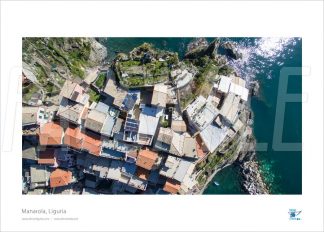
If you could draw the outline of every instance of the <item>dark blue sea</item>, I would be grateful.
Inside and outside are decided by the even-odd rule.
[[[267,143],[268,150],[262,151],[257,151],[257,159],[259,162],[262,174],[266,183],[269,187],[272,194],[302,194],[302,151],[283,151],[273,146],[274,130],[274,125],[276,118],[278,87],[280,79],[280,71],[285,67],[302,67],[302,40],[299,38],[222,38],[222,40],[236,41],[243,56],[242,60],[228,60],[231,64],[242,77],[249,81],[254,80],[258,80],[260,84],[260,96],[251,98],[250,103],[254,116],[253,132],[258,143]],[[194,38],[108,38],[102,40],[108,50],[109,59],[112,60],[115,55],[115,51],[122,52],[128,52],[144,42],[152,43],[157,48],[178,52],[179,56],[183,56],[186,51],[187,46]],[[283,122],[282,141],[288,143],[301,143],[302,139],[302,107],[301,102],[295,102],[293,103],[287,103]],[[232,165],[218,172],[214,178],[220,185],[216,186],[211,183],[203,194],[244,194],[241,187],[241,178],[238,166]],[[301,93],[302,89],[302,81],[300,73],[295,74],[288,79],[287,93]],[[212,37],[207,39],[211,41]]]

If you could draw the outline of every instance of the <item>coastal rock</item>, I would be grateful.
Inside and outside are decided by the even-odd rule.
[[[91,44],[91,48],[89,58],[90,61],[94,63],[99,64],[107,57],[107,51],[106,47],[93,38],[89,38],[90,44]]]
[[[119,61],[128,61],[129,59],[128,55],[124,53],[118,53],[116,57],[116,60]]]
[[[188,51],[185,55],[185,58],[188,59],[196,59],[200,57],[207,56],[211,58],[215,58],[220,42],[218,39],[216,39],[208,45],[205,40],[201,39],[198,39],[198,41],[194,41],[194,42],[188,45]]]
[[[242,53],[239,52],[236,46],[233,42],[223,42],[225,43],[221,43],[219,47],[225,55],[233,59],[238,60],[236,59],[241,59],[242,57]]]
[[[252,195],[263,194],[269,194],[269,191],[262,178],[259,169],[258,164],[256,161],[252,160],[250,161],[244,162],[241,166],[243,178],[243,182],[242,185],[243,189],[248,193]]]
[[[254,96],[258,96],[259,94],[259,88],[260,90],[259,82],[257,81],[251,81],[250,83],[251,95]]]

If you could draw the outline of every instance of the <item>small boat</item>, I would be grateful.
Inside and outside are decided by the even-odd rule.
[[[221,185],[216,181],[212,182],[217,186]]]

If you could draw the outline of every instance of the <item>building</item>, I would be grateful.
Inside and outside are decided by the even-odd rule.
[[[94,110],[90,110],[85,121],[85,128],[86,128],[98,133],[101,133],[101,131],[103,127],[107,117],[107,114],[104,113],[93,109]]]
[[[183,156],[191,158],[198,158],[197,143],[196,139],[190,136],[187,132],[181,133],[174,132],[171,128],[166,128],[160,127],[158,135],[156,141],[154,145],[155,149],[166,152],[170,153],[177,156],[183,157]]]
[[[218,86],[218,91],[225,94],[232,93],[240,97],[243,101],[247,101],[249,92],[247,88],[246,89],[246,84],[245,80],[239,77],[235,76],[228,77],[226,76],[220,76],[220,80]]]
[[[125,160],[128,162],[132,163],[136,162],[137,155],[137,151],[138,147],[118,140],[113,139],[115,140],[103,140],[102,149],[100,156],[112,159]]]
[[[223,93],[227,94],[229,90],[231,83],[232,79],[230,77],[224,76],[220,76],[220,80],[218,86],[218,92],[219,90],[222,94]]]
[[[171,77],[175,80],[176,88],[179,89],[184,87],[188,85],[192,80],[194,76],[195,75],[191,73],[187,71],[189,70],[183,69],[185,70],[178,69],[171,71]]]
[[[182,133],[187,131],[187,127],[185,122],[182,120],[172,120],[171,127],[171,129],[175,132],[177,132]]]
[[[169,152],[177,156],[181,157],[198,158],[197,148],[196,150],[197,143],[196,140],[187,133],[183,133],[181,134],[173,132],[172,140]]]
[[[201,95],[197,97],[192,103],[187,106],[186,111],[187,114],[189,118],[193,118],[195,114],[196,115],[199,112],[206,103],[207,99],[202,96]]]
[[[219,145],[223,142],[228,132],[228,127],[224,126],[223,128],[218,127],[215,123],[213,123],[208,126],[202,131],[201,131],[199,135],[202,141],[203,141],[202,145],[207,148],[210,153],[214,152]]]
[[[167,179],[163,188],[164,191],[172,194],[177,194],[180,189],[180,183],[178,181],[171,179]]]
[[[164,176],[168,178],[173,179],[180,182],[184,182],[183,181],[186,176],[190,176],[193,172],[194,170],[195,164],[191,162],[175,157],[169,155],[163,166],[161,167],[160,171],[160,175]]]
[[[22,125],[23,129],[27,127],[34,126],[36,126],[38,124],[38,120],[40,109],[39,107],[22,107]]]
[[[238,115],[240,102],[240,97],[236,95],[233,93],[229,93],[226,97],[222,105],[220,110],[220,114],[231,124],[233,124],[235,121]]]
[[[49,108],[37,107],[22,107],[22,128],[25,129],[33,128],[46,123],[52,120],[56,107],[54,106],[53,106]]]
[[[167,103],[168,103],[168,86],[163,84],[158,84],[154,85],[154,88],[152,97],[151,104],[158,107],[162,107],[165,108]]]
[[[123,160],[125,159],[126,155],[126,149],[122,149],[122,146],[126,146],[126,144],[119,142],[121,141],[111,140],[104,140],[103,142],[102,149],[100,155],[100,156],[112,159]]]
[[[121,161],[116,160],[112,160],[111,163],[111,164],[108,170],[107,177],[109,179],[115,180],[119,181],[119,180],[121,177],[121,169],[123,162]]]
[[[64,144],[69,147],[77,150],[81,150],[83,146],[84,136],[84,135],[78,127],[72,128],[74,127],[68,127],[65,132],[64,139]]]
[[[168,128],[166,128],[160,127],[158,135],[154,147],[155,145],[155,148],[162,151],[169,152],[171,145],[172,141],[173,133],[172,129]]]
[[[162,116],[163,110],[160,108],[144,106],[140,114],[139,119],[139,123],[137,139],[137,143],[143,145],[151,145],[158,125],[160,116]]]
[[[64,119],[77,125],[81,125],[81,119],[85,117],[87,112],[87,108],[89,107],[89,95],[85,93],[85,89],[81,86],[80,85],[69,80],[66,80],[62,89],[60,93],[61,98],[62,97],[59,108],[57,114],[60,117]]]
[[[116,122],[117,116],[118,118],[119,111],[109,106],[102,102],[98,102],[95,107],[94,109],[90,110],[85,121],[85,128],[109,137],[113,135],[113,129]]]
[[[107,74],[107,79],[106,84],[103,91],[104,95],[106,95],[109,99],[112,104],[120,109],[123,105],[124,107],[123,103],[125,98],[127,94],[127,91],[117,86],[116,80],[114,75],[110,73],[111,74]]]
[[[188,106],[186,110],[189,122],[195,129],[196,130],[200,131],[207,127],[216,117],[219,113],[219,111],[213,103],[210,98],[207,99],[201,96],[199,96],[193,103]]]
[[[135,175],[139,178],[146,181],[149,180],[150,175],[150,171],[146,169],[139,167],[137,167]]]
[[[150,170],[154,169],[156,164],[158,160],[158,155],[157,153],[147,149],[145,150],[140,150],[138,154],[137,160],[136,161],[136,165],[145,169]]]
[[[81,124],[81,121],[87,114],[88,103],[84,105],[69,99],[63,97],[60,103],[59,110],[58,108],[57,116],[58,116],[74,124],[79,125]]]
[[[49,182],[50,172],[48,171],[46,166],[38,165],[33,165],[35,166],[30,166],[30,189],[39,188],[43,188],[47,186],[48,186]]]
[[[135,104],[139,104],[140,100],[140,91],[138,90],[129,90],[122,103],[121,108],[123,110],[127,112],[133,109],[135,105]]]
[[[72,179],[72,173],[71,171],[67,171],[57,168],[51,173],[50,178],[50,187],[53,188],[65,186],[70,184]]]
[[[89,153],[93,155],[98,156],[100,155],[102,146],[102,142],[99,136],[89,132],[84,133],[78,127],[74,128],[72,127],[68,127],[65,132],[64,140],[64,144],[71,148],[73,148],[77,150],[85,150],[89,152]]]
[[[88,104],[89,99],[89,95],[85,93],[85,89],[83,87],[76,83],[69,80],[66,80],[64,84],[60,93],[60,97],[61,95],[62,97],[73,101],[82,105],[84,105]]]
[[[244,79],[234,76],[236,77],[233,77],[229,90],[230,93],[233,93],[239,96],[243,101],[247,101],[249,92],[247,88],[245,87],[246,83]]]
[[[140,121],[130,116],[132,115],[128,114],[128,115],[125,122],[123,137],[123,140],[129,142],[136,143],[138,139],[139,122]]]
[[[53,145],[61,145],[62,143],[63,133],[63,129],[61,125],[57,123],[51,122],[45,124],[40,127],[39,136],[39,141],[40,145],[44,146]]]
[[[100,136],[90,133],[86,132],[88,133],[85,133],[82,149],[85,150],[86,150],[91,154],[97,156],[99,156],[101,152],[102,145],[102,141],[100,137]]]
[[[55,152],[56,148],[50,147],[46,147],[44,148],[40,148],[39,153],[38,160],[38,164],[49,165],[54,166],[55,164]]]
[[[35,146],[32,145],[25,141],[23,141],[22,154],[23,165],[29,165],[36,164],[37,162],[37,154]]]

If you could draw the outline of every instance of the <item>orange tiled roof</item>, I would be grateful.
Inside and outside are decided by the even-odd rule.
[[[89,151],[89,153],[99,156],[101,150],[102,142],[99,136],[93,134],[87,133],[83,133],[78,127],[74,128],[70,127],[65,131],[64,141],[64,145],[65,144],[76,149],[84,149]]]
[[[197,154],[199,158],[205,157],[204,156],[208,153],[204,151],[203,148],[202,141],[199,135],[198,137],[197,135],[196,139],[196,143],[197,141],[196,146]]]
[[[51,122],[49,122],[40,127],[39,135],[39,139],[40,145],[58,145],[62,144],[63,129],[61,125],[57,123]]]
[[[70,171],[65,171],[61,169],[57,169],[51,173],[50,178],[50,187],[52,188],[57,187],[64,186],[68,185],[71,181],[72,177],[72,172]]]
[[[141,150],[139,151],[136,163],[139,166],[148,170],[151,170],[155,163],[158,157],[158,154],[155,152],[151,151],[147,149],[148,150]]]
[[[83,149],[89,150],[88,151],[92,154],[99,156],[101,150],[102,142],[100,139],[100,136],[98,136],[90,134],[85,134],[84,138]]]
[[[136,171],[136,176],[140,178],[140,179],[147,180],[148,180],[149,176],[149,173],[151,173],[147,170],[143,168],[139,167],[138,167]]]
[[[163,190],[170,193],[175,194],[180,190],[180,184],[177,182],[173,180],[169,179],[168,179],[165,184]]]
[[[41,150],[39,153],[38,164],[46,164],[53,165],[55,164],[55,160],[54,156],[55,150],[54,148],[46,148],[45,150]]]
[[[78,127],[74,128],[70,127],[68,127],[65,132],[64,140],[64,144],[74,148],[77,149],[82,149],[83,139],[84,141],[84,135]]]

